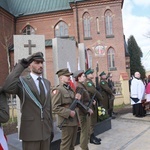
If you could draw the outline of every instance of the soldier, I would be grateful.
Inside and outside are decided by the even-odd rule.
[[[43,64],[44,60],[42,52],[37,52],[32,55],[26,59],[26,58],[21,59],[21,61],[19,62],[8,76],[3,87],[4,91],[9,93],[10,94],[17,94],[20,99],[21,103],[21,110],[22,114],[21,115],[20,136],[19,136],[22,141],[22,146],[23,150],[48,150],[50,147],[50,142],[53,138],[53,125],[52,112],[51,103],[50,86],[50,82],[42,76],[43,72]],[[30,71],[31,71],[28,75],[22,76],[21,77],[22,72],[28,67],[30,67]]]
[[[94,97],[92,96],[95,95],[95,98],[97,101],[98,102],[94,101],[92,106],[93,114],[90,118],[90,143],[97,144],[101,144],[101,139],[96,137],[94,134],[94,126],[96,125],[97,121],[97,107],[98,103],[100,103],[103,99],[100,93],[96,88],[92,80],[93,78],[94,80],[94,74],[93,76],[94,70],[90,68],[86,70],[85,74],[87,78],[86,79],[84,83],[84,84],[90,95],[90,98]]]
[[[88,115],[87,112],[86,112],[81,109],[79,109],[79,115],[81,131],[80,134],[80,146],[82,150],[89,150],[88,145],[89,134],[90,126],[90,115],[94,114],[93,113],[92,109],[88,108],[88,113],[89,111]],[[81,96],[81,100],[80,100],[85,106],[89,107],[90,100],[90,96],[87,90],[86,89],[85,85],[82,83],[84,82],[86,78],[83,70],[80,70],[73,73],[73,78],[74,76],[76,83],[77,81],[76,93],[80,92],[82,93]]]
[[[67,68],[65,68],[56,72],[57,76],[58,75],[60,83],[57,87],[52,90],[52,104],[53,112],[56,114],[58,114],[58,123],[60,126],[63,122],[62,129],[62,135],[60,147],[60,150],[74,150],[74,146],[76,141],[78,126],[78,121],[77,110],[72,110],[69,108],[75,98],[80,100],[81,96],[80,94],[75,94],[74,92],[69,85],[70,79],[70,75],[72,75]],[[64,121],[65,118],[65,123]]]
[[[116,90],[114,86],[114,81],[112,79],[113,75],[112,77],[112,73],[108,73],[107,78],[108,85],[112,91],[113,94],[116,94]],[[111,109],[112,113],[112,118],[115,118],[115,115],[118,113],[115,113],[113,109],[114,107],[114,95],[112,98],[110,95],[109,99],[110,97],[110,99],[109,103],[110,101],[109,105]]]
[[[106,74],[104,71],[99,75],[101,79],[100,80],[101,93],[104,99],[103,98],[102,104],[104,107],[108,112],[108,113],[110,116],[111,117],[114,119],[114,116],[112,116],[112,112],[113,108],[111,106],[113,105],[110,105],[110,101],[113,101],[114,100],[114,96],[112,91],[108,85],[108,82],[106,80]]]

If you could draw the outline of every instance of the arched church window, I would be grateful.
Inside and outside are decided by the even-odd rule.
[[[97,34],[101,33],[100,32],[100,28],[99,19],[97,16],[96,20],[96,24]]]
[[[28,25],[22,30],[22,34],[25,35],[31,35],[35,34],[35,31],[33,27],[29,25]]]
[[[105,25],[106,33],[106,37],[109,36],[107,37],[112,37],[113,35],[113,27],[112,16],[112,12],[109,10],[108,9],[105,13]]]
[[[86,56],[87,54],[86,58],[86,62],[87,64],[86,63],[87,68],[92,68],[93,59],[92,58],[92,51],[90,49],[86,49]]]
[[[90,19],[90,15],[86,12],[85,14],[84,12],[83,19],[83,26],[84,34],[84,38],[90,38],[91,36],[91,30]]]
[[[65,22],[61,21],[55,26],[55,37],[68,37],[68,26]]]
[[[107,55],[108,57],[108,67],[109,71],[114,70],[116,70],[115,63],[115,52],[113,48],[109,48]]]

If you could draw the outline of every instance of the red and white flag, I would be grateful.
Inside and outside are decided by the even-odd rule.
[[[70,76],[70,83],[69,84],[71,88],[75,91],[75,86],[74,81],[72,76]],[[67,62],[67,67],[69,71],[70,73],[71,71],[71,70],[69,62]]]
[[[5,138],[3,130],[0,126],[0,150],[8,150],[8,144],[7,146],[6,136]]]

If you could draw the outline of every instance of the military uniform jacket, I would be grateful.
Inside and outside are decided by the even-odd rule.
[[[48,80],[44,79],[43,80],[47,90],[47,93],[44,104],[43,105],[43,119],[41,119],[41,111],[39,107],[33,101],[26,92],[23,87],[19,79],[20,74],[23,72],[24,68],[20,63],[19,63],[10,74],[7,78],[5,83],[4,88],[5,92],[7,92],[11,94],[17,94],[19,97],[21,102],[22,110],[20,132],[20,139],[24,140],[25,141],[34,141],[45,140],[49,138],[53,129],[53,125],[51,103],[50,87],[50,83]],[[34,81],[30,75],[26,75],[28,76],[23,77],[24,80],[27,84],[36,98],[40,101],[40,98],[39,93],[35,84]]]
[[[100,83],[101,91],[106,93],[110,95],[113,95],[111,88],[109,86],[107,81],[103,80],[101,80]]]
[[[102,103],[105,109],[108,110],[110,108],[109,103],[110,96],[112,96],[113,99],[114,97],[112,91],[108,85],[107,81],[103,80],[101,80],[100,83],[101,93],[104,99],[103,99]]]
[[[6,94],[3,92],[1,86],[0,88],[0,126],[2,122],[3,123],[6,123],[9,119],[9,107],[7,103],[7,101]]]
[[[84,105],[88,107],[89,104],[91,99],[90,100],[90,96],[87,90],[86,89],[85,85],[79,82],[78,83],[78,84],[76,88],[76,93],[80,93],[81,95],[81,100],[80,100]],[[86,113],[85,110],[83,110],[79,109],[79,114],[82,115],[87,115],[87,111]]]
[[[59,85],[55,88],[52,90],[52,104],[53,112],[58,115],[58,125],[60,125],[64,120],[65,118],[65,121],[63,125],[64,126],[77,126],[78,124],[78,116],[77,111],[76,109],[76,114],[73,119],[70,117],[69,117],[71,110],[69,108],[72,103],[73,102],[75,98],[75,94],[73,90],[68,86],[64,84],[61,84]]]
[[[100,104],[101,102],[103,99],[103,98],[100,93],[96,88],[92,80],[90,79],[86,79],[84,83],[84,84],[90,95],[90,98],[92,98],[92,97],[95,93],[95,98],[97,99]]]

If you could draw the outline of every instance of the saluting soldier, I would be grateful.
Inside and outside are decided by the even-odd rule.
[[[52,104],[53,112],[58,115],[58,125],[62,125],[62,135],[61,139],[60,150],[74,150],[75,143],[76,141],[78,126],[78,119],[77,110],[72,110],[69,108],[72,103],[75,99],[80,99],[81,95],[80,94],[76,94],[75,96],[75,93],[71,88],[69,85],[70,79],[70,75],[73,75],[69,71],[67,67],[56,72],[59,78],[60,84],[52,90]],[[65,118],[65,123],[64,121]]]
[[[6,93],[13,94],[17,94],[20,99],[21,105],[21,117],[20,134],[20,138],[22,141],[22,146],[23,150],[46,150],[51,149],[50,144],[50,143],[53,138],[53,124],[51,100],[50,87],[50,82],[42,76],[43,72],[43,70],[44,56],[42,52],[38,52],[33,54],[27,58],[22,58],[20,62],[19,62],[8,76],[3,87],[3,88]],[[28,66],[30,68],[30,72],[28,75],[20,76],[23,72]]]
[[[111,103],[109,102],[114,100],[114,96],[112,91],[108,84],[106,77],[106,73],[104,71],[102,72],[101,72],[99,76],[100,76],[100,83],[101,93],[103,97],[102,105],[103,105],[106,110],[107,110],[109,115],[110,115],[111,118],[112,116],[112,111],[113,109]],[[114,120],[114,115],[113,118]]]
[[[98,105],[97,103],[100,103],[103,99],[103,98],[100,93],[96,88],[92,80],[93,78],[94,80],[94,70],[90,68],[88,69],[87,69],[85,73],[86,77],[86,79],[84,83],[84,84],[90,95],[91,100],[94,94],[95,95],[95,99],[98,101],[96,102],[94,99],[92,107],[93,113],[93,114],[90,118],[90,143],[97,144],[101,144],[101,139],[96,137],[94,134],[94,126],[96,125],[97,121],[97,105]]]
[[[80,128],[81,126],[80,139],[80,146],[82,150],[89,150],[88,145],[89,134],[90,126],[90,115],[94,114],[93,113],[92,109],[89,108],[90,98],[90,96],[84,84],[83,84],[86,78],[83,70],[79,70],[74,73],[73,74],[73,78],[74,76],[76,83],[77,81],[76,92],[76,93],[80,92],[81,94],[81,100],[80,100],[82,103],[83,104],[87,107],[87,111],[80,109],[79,110]]]

